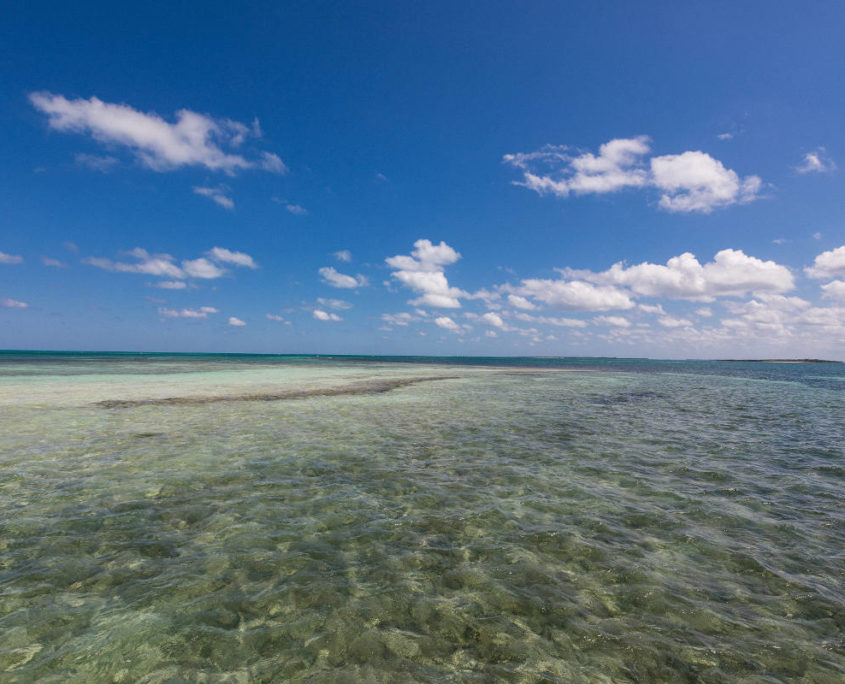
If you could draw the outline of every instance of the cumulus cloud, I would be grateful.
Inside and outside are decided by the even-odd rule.
[[[0,306],[7,308],[17,308],[24,309],[29,307],[28,303],[10,298],[0,298]]]
[[[468,296],[466,292],[450,286],[444,272],[445,266],[455,263],[462,256],[442,240],[437,246],[427,239],[419,239],[414,244],[414,249],[410,255],[396,255],[385,260],[388,265],[396,270],[392,272],[391,276],[421,296],[409,303],[418,306],[429,306],[437,308],[461,308],[459,297]]]
[[[347,263],[352,261],[352,256],[350,250],[339,250],[335,252],[334,251],[333,255],[337,260],[343,262],[347,262]]]
[[[500,329],[505,329],[507,327],[501,316],[499,314],[492,312],[487,312],[480,317],[480,320],[486,324]]]
[[[284,322],[288,323],[285,318],[280,315],[271,313],[267,313],[266,316],[267,319],[279,322]]]
[[[837,167],[835,163],[828,155],[824,147],[819,147],[814,150],[806,153],[803,158],[802,163],[796,167],[796,171],[801,174],[812,173],[825,173],[834,171]]]
[[[444,316],[438,317],[433,321],[436,325],[442,328],[453,332],[457,332],[461,331],[460,326],[453,320],[450,317]]]
[[[514,314],[514,318],[523,321],[551,325],[562,327],[582,328],[587,327],[587,323],[583,320],[561,317],[554,317],[533,315],[520,312]]]
[[[299,205],[295,204],[287,204],[285,208],[291,214],[299,216],[303,216],[308,215],[309,212],[303,207]]]
[[[804,269],[807,276],[816,279],[821,279],[841,277],[845,277],[845,245],[822,253],[815,257],[813,266]]]
[[[658,156],[647,159],[651,143],[647,136],[612,140],[600,146],[598,154],[587,152],[575,155],[565,146],[547,146],[536,152],[505,155],[502,161],[522,171],[523,179],[514,183],[533,190],[539,194],[551,194],[558,197],[567,197],[571,194],[605,194],[628,188],[655,188],[661,192],[658,205],[667,211],[708,213],[717,208],[751,201],[758,198],[762,180],[754,175],[743,178],[706,153],[699,151],[687,151],[680,154]]]
[[[510,304],[516,308],[524,310],[534,310],[538,308],[526,298],[518,295],[510,294],[507,299]]]
[[[208,198],[224,208],[230,210],[234,209],[235,203],[228,195],[229,187],[221,185],[214,187],[193,186],[194,193]]]
[[[566,310],[605,311],[615,309],[630,309],[635,305],[628,294],[615,287],[603,285],[597,285],[579,280],[524,279],[519,286],[512,288],[518,296],[529,296],[533,299],[544,303],[554,308]]]
[[[277,155],[265,152],[252,159],[233,151],[247,139],[260,137],[261,132],[256,120],[251,127],[232,120],[216,118],[185,109],[177,111],[174,122],[169,122],[157,114],[139,111],[125,104],[106,103],[95,97],[71,99],[47,92],[34,92],[29,95],[30,102],[39,111],[47,115],[48,125],[55,130],[89,135],[99,142],[128,147],[142,164],[156,171],[166,171],[185,166],[200,166],[212,171],[221,171],[231,175],[240,170],[258,168],[277,173],[284,173],[286,168]]]
[[[203,306],[198,309],[186,308],[178,309],[173,309],[162,307],[158,309],[158,313],[164,317],[173,318],[205,319],[210,314],[220,313],[218,309],[208,306]]]
[[[340,321],[343,319],[335,313],[326,312],[316,308],[313,312],[313,317],[318,320],[325,321]]]
[[[836,300],[845,301],[845,281],[839,280],[834,280],[821,287],[823,293],[823,297]]]
[[[245,321],[233,316],[228,319],[228,325],[236,327],[242,327],[247,325]]]
[[[324,283],[333,287],[349,289],[365,286],[367,285],[367,279],[363,276],[359,274],[355,276],[348,275],[338,272],[334,267],[322,267],[317,271],[322,278]]]
[[[692,327],[692,322],[687,319],[668,315],[659,318],[658,322],[661,326],[669,328]]]
[[[183,281],[162,281],[157,283],[148,283],[146,284],[152,287],[156,287],[161,289],[176,290],[181,290],[187,288],[187,284]]]
[[[716,254],[713,261],[702,265],[693,254],[688,252],[669,259],[665,266],[646,262],[628,267],[621,262],[613,265],[609,270],[599,273],[562,269],[565,275],[576,276],[595,283],[627,288],[636,294],[645,296],[708,300],[716,296],[741,296],[751,292],[784,292],[794,288],[794,277],[788,268],[773,261],[766,261],[744,254],[741,250],[725,249]]]
[[[194,260],[186,260],[182,261],[182,267],[187,276],[203,279],[215,279],[220,277],[226,273],[225,269],[221,268],[207,259],[202,257]]]
[[[0,251],[0,264],[21,264],[24,260],[22,256],[8,254]]]
[[[251,256],[243,252],[232,251],[221,247],[214,247],[205,254],[216,262],[229,263],[238,266],[246,267],[252,269],[258,269],[257,265]]]

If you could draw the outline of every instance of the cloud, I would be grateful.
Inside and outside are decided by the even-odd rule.
[[[367,280],[363,275],[351,276],[341,273],[332,267],[321,267],[318,271],[324,283],[333,287],[350,289],[365,286],[367,285]]]
[[[505,329],[507,327],[500,315],[496,313],[492,312],[487,312],[480,317],[480,320],[486,324],[500,329]]]
[[[103,173],[108,173],[119,163],[118,159],[112,156],[105,156],[79,153],[74,156],[76,164]]]
[[[343,319],[335,313],[329,313],[319,309],[315,309],[313,312],[313,317],[318,320],[325,321],[340,321]]]
[[[443,271],[445,266],[455,263],[462,256],[442,240],[437,246],[425,238],[415,241],[411,255],[399,255],[385,259],[387,264],[396,270],[390,275],[412,290],[422,295],[409,303],[418,306],[429,306],[437,308],[460,308],[461,304],[458,298],[469,294],[457,288],[450,287]]]
[[[228,325],[236,327],[243,327],[247,325],[245,321],[233,316],[228,319]]]
[[[823,297],[836,300],[845,301],[845,281],[835,280],[821,287],[823,293]]]
[[[164,317],[173,318],[205,319],[210,314],[214,314],[219,313],[219,310],[213,307],[203,306],[198,309],[184,308],[177,310],[162,307],[158,309],[158,313]]]
[[[22,256],[16,255],[7,254],[1,251],[0,252],[0,264],[21,264],[24,260]]]
[[[521,296],[529,296],[554,308],[565,310],[605,311],[615,309],[630,309],[635,305],[628,294],[614,287],[606,286],[599,286],[579,280],[524,279],[520,286],[513,288],[515,293]]]
[[[7,308],[17,308],[24,309],[29,307],[28,303],[10,298],[0,298],[0,306]]]
[[[62,243],[64,247],[75,254],[78,254],[79,250],[78,246],[74,243],[70,241],[66,241]]]
[[[151,254],[143,248],[137,247],[125,254],[136,259],[135,263],[116,261],[107,258],[89,257],[82,259],[82,263],[113,272],[138,273],[175,279],[184,279],[190,277],[204,279],[214,279],[222,276],[228,272],[205,257],[192,260],[182,260],[180,265],[170,254]],[[215,248],[235,259],[246,261],[249,255]],[[178,289],[172,286],[168,289]]]
[[[750,292],[784,292],[794,288],[794,279],[788,268],[771,261],[764,261],[752,256],[745,255],[741,250],[725,249],[717,253],[712,262],[701,265],[693,254],[688,252],[669,259],[665,265],[652,264],[647,262],[626,268],[621,262],[613,265],[609,270],[599,273],[562,269],[563,274],[574,276],[600,284],[629,288],[633,293],[645,296],[708,300],[716,296],[741,296]]]
[[[267,319],[279,322],[287,322],[285,318],[279,315],[271,313],[267,313],[266,316]]]
[[[59,260],[50,257],[42,256],[41,260],[44,265],[49,267],[64,268],[68,267],[64,263]]]
[[[742,179],[732,170],[726,168],[722,163],[702,151],[688,151],[681,154],[651,158],[651,172],[653,185],[664,191],[659,201],[659,206],[671,212],[697,212],[708,213],[717,208],[739,203],[746,203],[757,199],[763,181],[757,176],[749,176]]]
[[[265,151],[252,160],[230,150],[240,147],[247,138],[261,136],[260,126],[250,126],[232,120],[215,118],[185,109],[176,112],[175,122],[171,123],[154,113],[145,113],[124,104],[106,103],[95,97],[70,99],[47,92],[33,92],[28,99],[37,110],[47,115],[49,126],[55,130],[89,135],[101,143],[128,147],[142,164],[155,171],[166,171],[186,166],[200,166],[212,171],[220,171],[232,175],[241,169],[259,168],[281,174],[287,169],[277,155]]]
[[[729,140],[733,138],[735,134],[727,132],[726,133],[722,133],[717,135],[716,137],[720,140]]]
[[[460,326],[456,323],[449,317],[445,316],[437,317],[434,321],[435,324],[441,328],[455,332],[460,332],[461,330]]]
[[[102,269],[116,272],[137,273],[174,278],[186,278],[185,272],[175,263],[172,256],[165,254],[152,255],[142,248],[137,247],[126,254],[139,260],[135,263],[118,262],[107,258],[90,257],[84,258],[81,262]]]
[[[317,298],[317,302],[320,306],[337,310],[346,310],[351,309],[353,305],[345,300],[325,298],[319,297],[321,298]]]
[[[287,204],[285,208],[290,213],[299,216],[304,216],[309,214],[308,210],[299,205],[295,204]]]
[[[795,168],[797,172],[802,174],[811,173],[828,173],[834,171],[837,167],[835,163],[828,155],[824,147],[819,147],[814,150],[806,153],[803,158],[802,163]]]
[[[606,194],[629,188],[655,188],[662,191],[658,204],[663,209],[673,212],[710,212],[715,208],[749,202],[757,198],[763,181],[757,176],[740,177],[717,160],[702,151],[687,151],[680,154],[651,157],[647,164],[646,156],[650,150],[650,140],[646,135],[633,138],[615,139],[601,145],[597,155],[589,152],[572,155],[566,146],[547,146],[536,152],[509,154],[503,157],[504,162],[522,171],[523,179],[514,183],[533,190],[539,194],[549,194],[564,198],[572,194]]]
[[[352,261],[352,256],[350,250],[339,250],[335,252],[334,251],[333,255],[337,260],[343,262],[347,262],[347,263]]]
[[[162,281],[157,283],[148,283],[146,284],[152,287],[156,287],[161,289],[176,290],[181,290],[187,288],[187,284],[183,281]]]
[[[182,267],[187,275],[191,277],[205,279],[213,279],[218,278],[226,273],[225,269],[219,267],[207,259],[202,257],[194,260],[188,260],[182,261]]]
[[[257,269],[258,266],[250,255],[242,252],[231,251],[221,247],[214,247],[205,254],[216,262],[229,263],[238,266],[246,267],[252,269]]]
[[[555,317],[539,316],[523,313],[517,313],[513,316],[519,320],[523,321],[550,325],[554,325],[560,327],[569,327],[582,328],[587,327],[587,323],[583,320],[560,317]]]
[[[823,252],[815,257],[813,266],[804,269],[807,276],[811,278],[820,279],[840,277],[845,277],[845,245],[835,249]]]
[[[403,327],[408,325],[411,322],[418,321],[422,319],[418,316],[405,312],[394,314],[390,314],[386,313],[381,315],[381,319],[386,323],[390,325],[394,325]]]
[[[627,328],[631,326],[631,324],[629,320],[621,316],[598,316],[593,319],[594,322],[601,325],[613,326],[614,327]]]
[[[524,297],[517,295],[510,294],[507,299],[510,304],[515,307],[519,309],[528,310],[536,310],[537,308],[534,304]]]
[[[234,209],[235,203],[227,194],[229,190],[228,186],[221,185],[216,187],[211,187],[193,186],[194,193],[208,198],[224,208],[230,210]]]
[[[687,319],[667,315],[659,318],[658,322],[661,326],[669,328],[689,327],[693,326],[692,322]]]

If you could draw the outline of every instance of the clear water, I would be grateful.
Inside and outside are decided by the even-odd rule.
[[[845,385],[842,365],[702,363],[601,360],[452,360],[270,357],[0,354],[0,682],[350,681],[841,682],[845,679]],[[374,382],[406,380],[391,390]],[[324,390],[352,387],[357,391],[326,395]]]

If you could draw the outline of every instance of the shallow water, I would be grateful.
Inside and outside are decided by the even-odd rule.
[[[504,371],[461,360],[442,363],[254,357],[7,357],[0,367],[0,681],[567,681],[841,682],[845,677],[845,503],[844,371],[834,365],[713,364],[604,361],[513,362]],[[127,403],[150,399],[229,397],[426,377],[386,391],[255,401]]]

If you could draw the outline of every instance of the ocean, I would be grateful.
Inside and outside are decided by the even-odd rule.
[[[512,359],[57,353],[0,352],[0,681],[7,682],[755,682],[843,682],[845,673],[845,364],[520,358]]]

